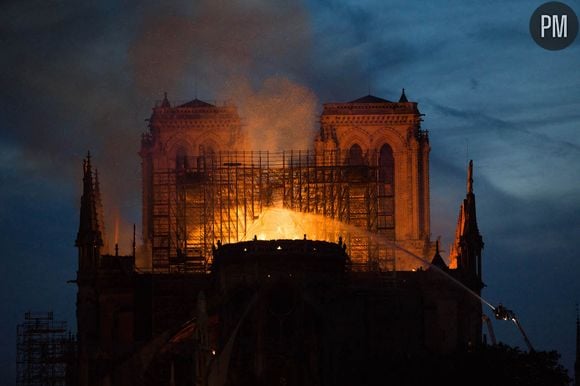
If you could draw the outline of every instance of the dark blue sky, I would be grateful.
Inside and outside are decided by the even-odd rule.
[[[445,250],[452,240],[459,205],[465,193],[466,160],[473,159],[479,224],[484,238],[484,298],[512,309],[519,317],[536,349],[560,351],[564,367],[573,369],[575,333],[575,303],[580,299],[580,138],[580,47],[578,41],[563,51],[547,51],[535,45],[528,31],[529,18],[540,1],[357,1],[197,1],[69,1],[13,0],[0,4],[0,38],[3,46],[0,67],[0,236],[3,263],[0,272],[0,384],[15,384],[15,330],[25,311],[54,310],[55,316],[74,325],[75,287],[65,282],[76,275],[76,251],[73,246],[78,224],[82,157],[90,148],[101,174],[110,231],[113,227],[113,213],[120,213],[122,231],[140,223],[140,185],[139,142],[153,103],[167,91],[171,100],[203,99],[236,101],[249,129],[259,138],[266,130],[298,134],[280,138],[272,148],[300,147],[305,133],[313,134],[322,102],[353,100],[369,93],[395,101],[404,87],[410,100],[417,101],[425,117],[423,128],[431,131],[431,167],[432,238],[441,237]],[[524,348],[524,342],[512,324],[493,323],[499,340]],[[129,250],[130,232],[121,235],[121,247]],[[579,2],[569,0],[568,5],[580,12]]]

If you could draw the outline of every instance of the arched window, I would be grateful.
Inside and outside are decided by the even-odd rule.
[[[392,148],[388,144],[384,144],[380,149],[379,158],[379,182],[392,185],[394,184],[394,158]]]
[[[383,234],[386,239],[393,241],[395,240],[395,188],[394,184],[395,180],[395,172],[394,157],[392,149],[388,144],[384,144],[380,149],[378,163],[378,177],[379,181],[378,192],[377,228],[379,233]]]
[[[177,148],[175,161],[176,159],[176,169],[186,169],[189,167],[188,162],[188,157],[187,150],[182,146],[181,146]]]
[[[198,168],[200,171],[204,171],[209,168],[213,167],[215,160],[215,152],[211,146],[207,145],[199,145],[199,154],[197,160],[198,164]]]
[[[204,152],[204,156],[206,167],[207,168],[213,168],[215,161],[215,153],[214,149],[210,146],[206,144]]]
[[[207,145],[206,147],[205,145],[204,155],[206,158],[211,159],[215,158],[215,152],[213,148],[211,146]]]
[[[363,154],[362,149],[359,144],[354,144],[350,147],[349,152],[349,157],[348,161],[349,165],[363,165]]]

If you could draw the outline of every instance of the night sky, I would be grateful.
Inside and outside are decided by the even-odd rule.
[[[580,44],[578,40],[562,51],[546,51],[535,44],[528,31],[529,18],[542,1],[358,1],[211,0],[191,1],[100,1],[10,0],[0,3],[0,37],[2,44],[0,67],[0,236],[2,266],[0,274],[0,384],[15,384],[16,327],[26,311],[54,311],[55,318],[65,320],[75,329],[75,286],[65,282],[75,278],[77,253],[74,244],[78,223],[83,157],[89,149],[100,172],[109,236],[113,233],[115,218],[119,217],[121,252],[129,253],[132,223],[140,227],[140,138],[155,102],[167,91],[170,101],[185,101],[196,96],[204,100],[231,100],[237,104],[251,136],[268,138],[270,150],[307,147],[317,128],[316,118],[323,103],[349,101],[370,93],[396,102],[403,87],[424,115],[423,129],[429,130],[431,147],[431,206],[432,240],[441,237],[444,256],[448,253],[465,187],[467,161],[473,159],[479,227],[486,245],[483,252],[484,298],[493,304],[501,303],[515,312],[537,350],[557,350],[566,369],[574,369],[576,304],[580,299],[580,84]],[[493,321],[498,340],[525,349],[525,343],[512,323]],[[580,3],[569,0],[567,4],[580,13]]]

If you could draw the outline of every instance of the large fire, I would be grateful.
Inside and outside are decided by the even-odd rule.
[[[273,207],[269,207],[264,210],[253,223],[248,226],[246,233],[243,237],[243,241],[252,240],[255,236],[259,240],[282,239],[301,239],[305,237],[310,239],[336,242],[340,237],[353,232],[366,232],[360,229],[331,218],[320,215],[298,212],[283,208]]]
[[[369,231],[356,226],[320,214],[304,213],[280,207],[266,207],[258,217],[245,228],[246,232],[239,237],[238,241],[288,239],[306,239],[334,242],[342,240],[353,261],[364,262],[371,249],[386,251],[386,249],[399,250],[404,253],[398,259],[406,259],[413,269],[426,268],[430,265],[429,262],[412,253],[383,235]],[[365,245],[362,254],[366,257],[361,260],[360,251],[356,246]],[[376,258],[380,260],[384,257],[383,253],[379,252]]]

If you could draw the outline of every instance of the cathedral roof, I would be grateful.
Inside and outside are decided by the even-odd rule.
[[[441,254],[436,254],[432,260],[431,263],[431,265],[435,266],[442,269],[446,270],[448,267],[444,260],[443,259],[440,255]]]
[[[382,98],[377,97],[369,94],[370,95],[365,96],[349,102],[347,103],[391,103],[391,102]]]
[[[178,107],[215,107],[215,106],[209,103],[203,101],[196,98],[196,99],[181,105]]]

